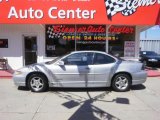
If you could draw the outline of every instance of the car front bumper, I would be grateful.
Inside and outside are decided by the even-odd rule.
[[[13,78],[12,78],[14,82],[15,85],[18,86],[26,86],[25,77],[22,75],[13,75]]]
[[[160,65],[160,61],[147,61],[147,65],[151,66],[155,66],[159,67]]]

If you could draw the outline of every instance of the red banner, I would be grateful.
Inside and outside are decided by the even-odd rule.
[[[24,24],[28,23],[37,24],[116,24],[125,25],[123,24],[130,25],[151,25],[160,24],[160,0],[98,0],[100,1],[94,0],[0,0],[0,23],[19,24]]]

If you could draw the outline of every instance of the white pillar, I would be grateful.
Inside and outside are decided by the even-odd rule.
[[[106,24],[106,53],[108,53],[109,45],[108,36],[109,38],[108,33],[110,32],[108,32],[111,25],[109,25],[107,26]]]
[[[135,34],[135,58],[138,58],[139,56],[139,52],[140,48],[139,50],[140,46],[140,34],[141,30],[140,29],[141,27],[140,26],[136,26],[135,31],[136,29]]]

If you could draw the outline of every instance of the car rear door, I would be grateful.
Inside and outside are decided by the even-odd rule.
[[[94,56],[94,60],[93,64],[94,74],[95,75],[94,80],[94,85],[92,86],[99,87],[105,87],[110,85],[110,81],[112,74],[113,76],[114,68],[116,60],[112,57],[108,55],[101,53],[95,53]]]

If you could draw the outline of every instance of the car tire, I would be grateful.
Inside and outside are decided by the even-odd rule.
[[[144,60],[143,63],[143,64],[146,68],[147,65],[147,62],[148,61]]]
[[[27,82],[29,89],[33,92],[45,92],[47,90],[48,86],[47,78],[43,75],[39,74],[34,74],[30,76],[28,80],[28,84]]]
[[[115,91],[120,92],[124,92],[129,90],[131,85],[131,77],[127,74],[117,74],[113,79],[112,83],[112,87]]]

